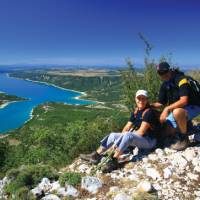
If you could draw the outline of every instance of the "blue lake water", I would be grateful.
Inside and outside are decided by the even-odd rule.
[[[29,81],[13,78],[6,75],[8,74],[0,74],[0,91],[12,95],[29,99],[30,100],[15,102],[10,104],[4,108],[0,109],[0,134],[2,134],[13,129],[20,127],[28,120],[30,119],[31,112],[33,108],[40,104],[47,102],[60,102],[70,104],[92,104],[95,102],[78,99],[74,99],[82,94],[81,93],[69,90],[60,89],[56,87],[41,83],[37,83]]]

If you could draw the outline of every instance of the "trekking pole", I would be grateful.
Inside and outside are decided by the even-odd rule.
[[[116,147],[118,142],[121,140],[124,135],[122,132],[122,135],[115,141],[113,145],[113,149],[112,150],[108,152],[107,156],[105,156],[103,160],[95,167],[93,168],[91,173],[92,175],[96,174],[96,173],[99,169],[100,171],[102,167],[110,160],[111,160],[115,152],[115,147]],[[136,128],[138,127],[134,126],[129,130],[129,132],[133,132],[135,129],[136,131]]]
[[[92,170],[92,174],[97,174],[95,173],[99,170],[101,170],[101,169],[106,163],[112,159],[115,152],[115,148],[117,143],[121,140],[124,135],[123,133],[115,142],[112,147],[114,148],[108,152],[107,156],[105,156],[103,160]]]
[[[95,167],[93,168],[91,173],[92,175],[96,174],[96,173],[99,169],[100,171],[102,167],[110,160],[111,160],[115,152],[115,149],[110,150],[112,151],[108,151],[110,152],[106,155],[108,156],[105,156],[103,160]]]

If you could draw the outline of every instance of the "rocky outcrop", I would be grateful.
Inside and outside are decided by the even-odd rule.
[[[97,172],[97,176],[102,180],[106,178],[113,184],[108,186],[104,181],[103,186],[104,184],[108,187],[106,193],[102,193],[100,192],[93,196],[99,199],[137,199],[137,195],[142,195],[141,193],[148,192],[156,198],[156,196],[160,199],[182,200],[193,199],[197,200],[200,199],[200,146],[196,146],[194,147],[190,147],[183,151],[178,151],[172,150],[168,148],[163,149],[157,149],[146,157],[138,157],[138,160],[134,162],[130,162],[120,169],[116,170],[109,174],[102,174],[101,172]],[[64,170],[70,171],[81,172],[88,174],[92,171],[92,166],[88,165],[80,160],[76,160],[76,161],[65,169]],[[101,190],[105,191],[104,185]]]
[[[77,172],[82,173],[82,179],[79,186],[75,187],[66,183],[64,187],[57,181],[51,181],[44,177],[39,184],[30,191],[34,196],[44,200],[57,200],[66,198],[70,196],[72,199],[103,200],[113,199],[116,200],[149,199],[178,200],[200,200],[200,144],[193,147],[189,147],[183,151],[175,151],[168,148],[162,149],[157,149],[153,152],[147,155],[141,154],[135,149],[134,162],[129,162],[123,166],[123,167],[108,174],[102,174],[101,171],[97,171],[95,175],[90,175],[94,170],[95,166],[89,164],[78,159],[76,160],[70,165],[60,171],[60,173],[69,172]],[[3,187],[10,181],[5,178],[0,181],[0,198],[6,199],[6,196],[3,191]]]

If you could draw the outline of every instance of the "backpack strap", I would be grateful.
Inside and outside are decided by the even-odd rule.
[[[147,106],[142,113],[142,121],[144,117],[144,116],[150,109],[151,108],[149,104],[148,108]],[[139,108],[137,106],[134,111],[134,115],[136,119],[136,117],[138,112],[139,112]],[[150,129],[153,129],[152,125],[150,123]],[[137,130],[138,128],[139,127],[135,127],[134,130]]]

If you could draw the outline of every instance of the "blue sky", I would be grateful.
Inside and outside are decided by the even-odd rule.
[[[0,64],[43,64],[64,65],[68,64],[89,65],[125,65],[125,59],[128,57],[132,58],[137,66],[143,64],[144,50],[144,44],[139,38],[138,33],[142,32],[144,35],[154,47],[152,51],[152,57],[157,59],[162,55],[166,55],[172,52],[172,61],[179,65],[193,67],[200,66],[200,11],[200,1],[196,0],[97,0],[0,0]]]

